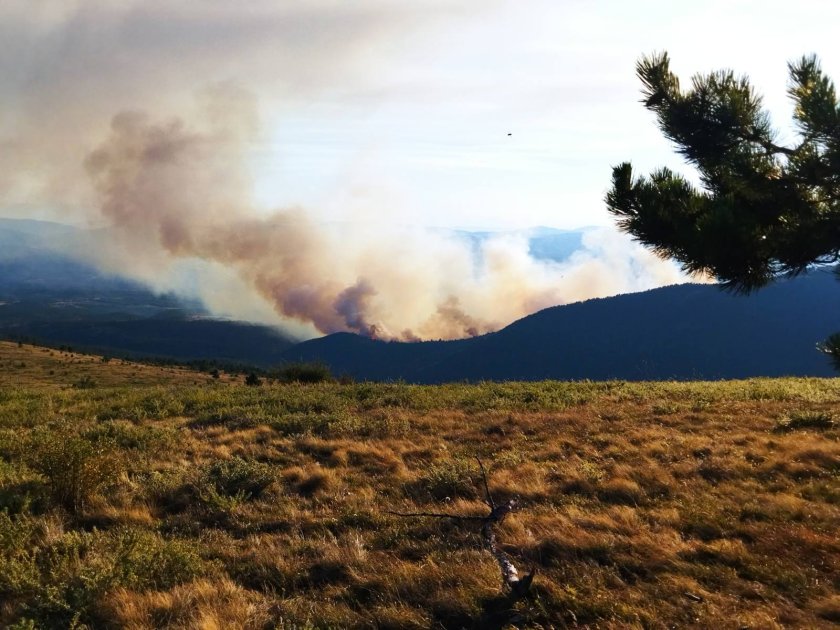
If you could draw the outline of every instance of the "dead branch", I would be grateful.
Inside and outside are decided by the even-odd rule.
[[[515,566],[505,553],[498,547],[493,527],[498,524],[512,511],[517,507],[516,499],[512,499],[507,502],[492,508],[490,514],[486,519],[481,531],[485,544],[499,565],[503,581],[515,597],[523,597],[529,590],[536,573],[536,567],[532,567],[530,571],[525,577],[521,578]]]
[[[515,498],[501,504],[496,504],[490,491],[486,471],[480,458],[476,458],[481,472],[485,495],[485,502],[491,511],[487,516],[458,515],[445,513],[427,512],[401,512],[386,510],[385,513],[402,517],[421,517],[444,518],[467,521],[482,521],[481,533],[484,544],[499,565],[503,583],[510,591],[512,596],[517,599],[524,596],[529,591],[536,573],[536,567],[532,567],[528,574],[520,578],[518,570],[505,552],[499,548],[494,527],[502,522],[506,516],[519,506]]]
[[[445,518],[460,520],[472,520],[485,521],[487,517],[479,516],[466,516],[443,513],[419,512],[400,512],[388,510],[385,510],[384,513],[403,517],[422,517]]]
[[[487,478],[486,471],[480,458],[476,457],[476,459],[479,465],[482,476],[486,497],[486,502],[490,508],[491,512],[496,509],[496,505],[491,493],[489,489]]]

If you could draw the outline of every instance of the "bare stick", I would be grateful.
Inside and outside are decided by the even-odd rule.
[[[509,588],[513,596],[517,598],[524,596],[529,590],[536,573],[536,567],[532,567],[530,572],[521,579],[515,566],[505,553],[498,547],[493,526],[499,523],[512,511],[517,507],[517,502],[513,499],[494,508],[482,527],[482,536],[487,547],[498,563],[504,584]]]
[[[476,457],[478,463],[481,471],[482,477],[483,482],[486,495],[486,502],[492,511],[496,509],[496,505],[491,493],[489,489],[486,472],[485,468],[480,458]]]
[[[517,569],[506,553],[498,547],[494,527],[503,521],[507,515],[518,507],[517,499],[511,499],[501,504],[496,504],[491,494],[485,468],[481,460],[477,457],[486,496],[486,503],[490,509],[490,513],[485,516],[464,516],[445,513],[425,512],[401,512],[386,510],[387,514],[403,517],[421,517],[444,518],[467,521],[482,521],[481,533],[483,541],[486,547],[497,562],[499,566],[503,583],[510,591],[512,598],[517,599],[526,595],[529,591],[536,573],[536,567],[532,567],[529,573],[523,577],[519,576]]]
[[[465,516],[442,513],[416,512],[412,513],[408,513],[387,510],[383,511],[387,514],[403,517],[422,517],[443,518],[447,518],[459,520],[469,520],[486,521],[488,517],[474,516]]]

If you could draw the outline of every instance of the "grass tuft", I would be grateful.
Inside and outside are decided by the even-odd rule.
[[[778,422],[775,428],[776,432],[784,433],[789,431],[809,429],[824,431],[838,427],[833,413],[822,411],[796,411],[790,413],[784,418]]]

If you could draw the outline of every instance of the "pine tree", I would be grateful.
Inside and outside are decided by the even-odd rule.
[[[629,162],[613,167],[612,188],[605,199],[620,228],[664,257],[676,259],[686,271],[710,273],[730,289],[747,292],[763,286],[781,276],[800,274],[816,265],[836,263],[840,257],[840,110],[833,82],[825,76],[815,56],[807,56],[789,65],[788,93],[794,103],[795,144],[779,144],[769,116],[748,80],[728,70],[693,76],[690,89],[682,90],[678,79],[671,71],[667,52],[642,58],[637,64],[637,74],[643,84],[643,105],[656,114],[659,127],[676,149],[699,172],[699,188],[666,167],[647,176],[635,177]],[[840,334],[835,334],[821,346],[840,370]]]

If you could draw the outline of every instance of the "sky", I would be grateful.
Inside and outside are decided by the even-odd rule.
[[[671,263],[659,259],[616,232],[604,203],[613,165],[630,160],[639,174],[665,165],[692,177],[641,104],[635,65],[642,55],[667,50],[674,70],[687,85],[692,75],[728,67],[748,75],[762,94],[783,142],[791,139],[786,62],[816,52],[829,76],[840,76],[840,3],[826,0],[781,1],[547,0],[178,0],[2,0],[0,10],[0,216],[50,219],[104,230],[100,247],[83,253],[105,269],[144,281],[157,290],[187,293],[204,301],[214,314],[277,324],[304,336],[348,330],[390,339],[456,338],[491,331],[541,308],[689,280]],[[533,259],[523,229],[601,227],[585,238],[581,250],[561,265]],[[494,230],[500,234],[475,248],[439,228]]]
[[[665,164],[684,169],[656,128],[652,115],[641,108],[634,64],[642,54],[667,49],[680,76],[726,67],[748,74],[763,94],[781,130],[790,113],[785,94],[786,62],[808,52],[817,52],[830,76],[840,76],[840,4],[829,1],[780,2],[551,1],[259,0],[237,3],[210,0],[142,1],[5,0],[0,7],[0,140],[3,150],[0,195],[4,214],[56,215],[66,220],[97,221],[82,165],[84,155],[101,141],[114,114],[127,109],[152,111],[161,116],[184,116],[205,91],[219,84],[231,84],[255,97],[261,131],[248,152],[255,205],[264,209],[299,205],[327,220],[506,229],[543,225],[566,228],[611,223],[603,203],[612,165],[630,159],[640,172]]]

